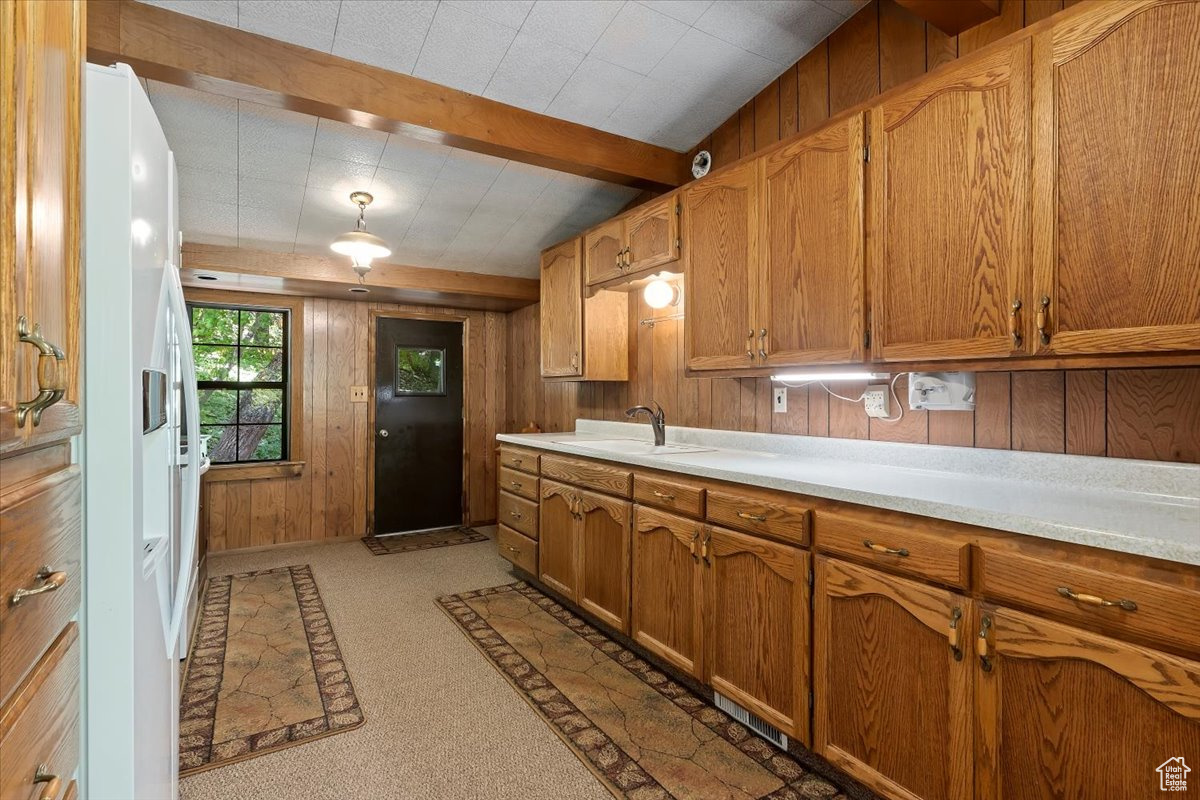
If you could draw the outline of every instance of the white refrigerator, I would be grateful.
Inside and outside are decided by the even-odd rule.
[[[177,797],[179,673],[189,601],[193,597],[199,499],[199,421],[189,322],[179,277],[180,244],[174,159],[144,89],[129,66],[88,66],[86,75],[85,174],[85,431],[83,450],[85,485],[85,743],[83,768],[86,796],[99,800],[173,800]]]

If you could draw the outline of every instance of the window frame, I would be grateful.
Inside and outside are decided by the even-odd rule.
[[[235,349],[236,363],[240,374],[242,347],[257,349],[274,349],[259,345],[243,345],[240,312],[280,314],[283,319],[283,332],[281,348],[281,378],[277,381],[218,381],[197,379],[197,392],[207,389],[236,391],[235,407],[240,406],[240,392],[258,389],[279,390],[282,397],[279,423],[264,423],[280,427],[280,454],[278,458],[253,459],[237,459],[233,461],[212,462],[214,467],[234,467],[284,463],[292,457],[292,357],[291,346],[294,309],[286,306],[216,301],[185,298],[185,304],[188,312],[189,332],[194,332],[193,309],[202,308],[235,311],[239,313],[236,343],[193,342],[193,346],[230,347]],[[233,428],[236,437],[243,426],[239,417],[232,423],[209,423],[210,426]]]

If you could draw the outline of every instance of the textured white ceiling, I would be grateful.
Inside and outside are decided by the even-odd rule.
[[[358,208],[349,202],[349,192],[365,188],[376,198],[367,211],[368,229],[386,239],[393,250],[392,262],[536,278],[539,251],[615,214],[635,196],[638,190],[305,115],[149,80],[148,93],[176,157],[180,180],[181,225],[188,241],[279,251],[328,254],[332,238],[353,227]]]
[[[864,0],[145,0],[166,8],[439,83],[541,113],[682,151],[703,138],[864,4]],[[347,199],[351,190],[368,189],[377,198],[367,213],[368,228],[390,242],[396,262],[535,278],[540,250],[613,215],[638,193],[628,188],[184,88],[149,81],[148,91],[179,163],[183,233],[191,241],[291,252],[328,253],[329,241],[352,226],[357,210]]]
[[[428,80],[502,102],[681,151],[693,146],[867,2],[858,0],[142,0],[166,8]]]

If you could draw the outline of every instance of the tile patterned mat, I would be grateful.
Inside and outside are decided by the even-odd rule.
[[[438,604],[616,797],[631,800],[662,800],[666,798],[727,798],[731,800],[789,800],[845,797],[837,786],[801,766],[794,758],[752,734],[748,729],[530,585],[522,582],[438,598]]]
[[[180,776],[246,759],[358,727],[364,718],[311,570],[307,564],[212,578],[205,589],[200,620],[181,693],[180,722]]]
[[[375,556],[429,549],[447,546],[487,541],[490,537],[471,528],[459,526],[425,533],[393,535],[381,537],[363,537],[362,541]]]

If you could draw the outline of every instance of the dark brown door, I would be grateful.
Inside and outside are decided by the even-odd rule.
[[[375,396],[375,490],[374,532],[378,534],[422,530],[461,524],[463,520],[463,323],[385,318],[377,320]]]

